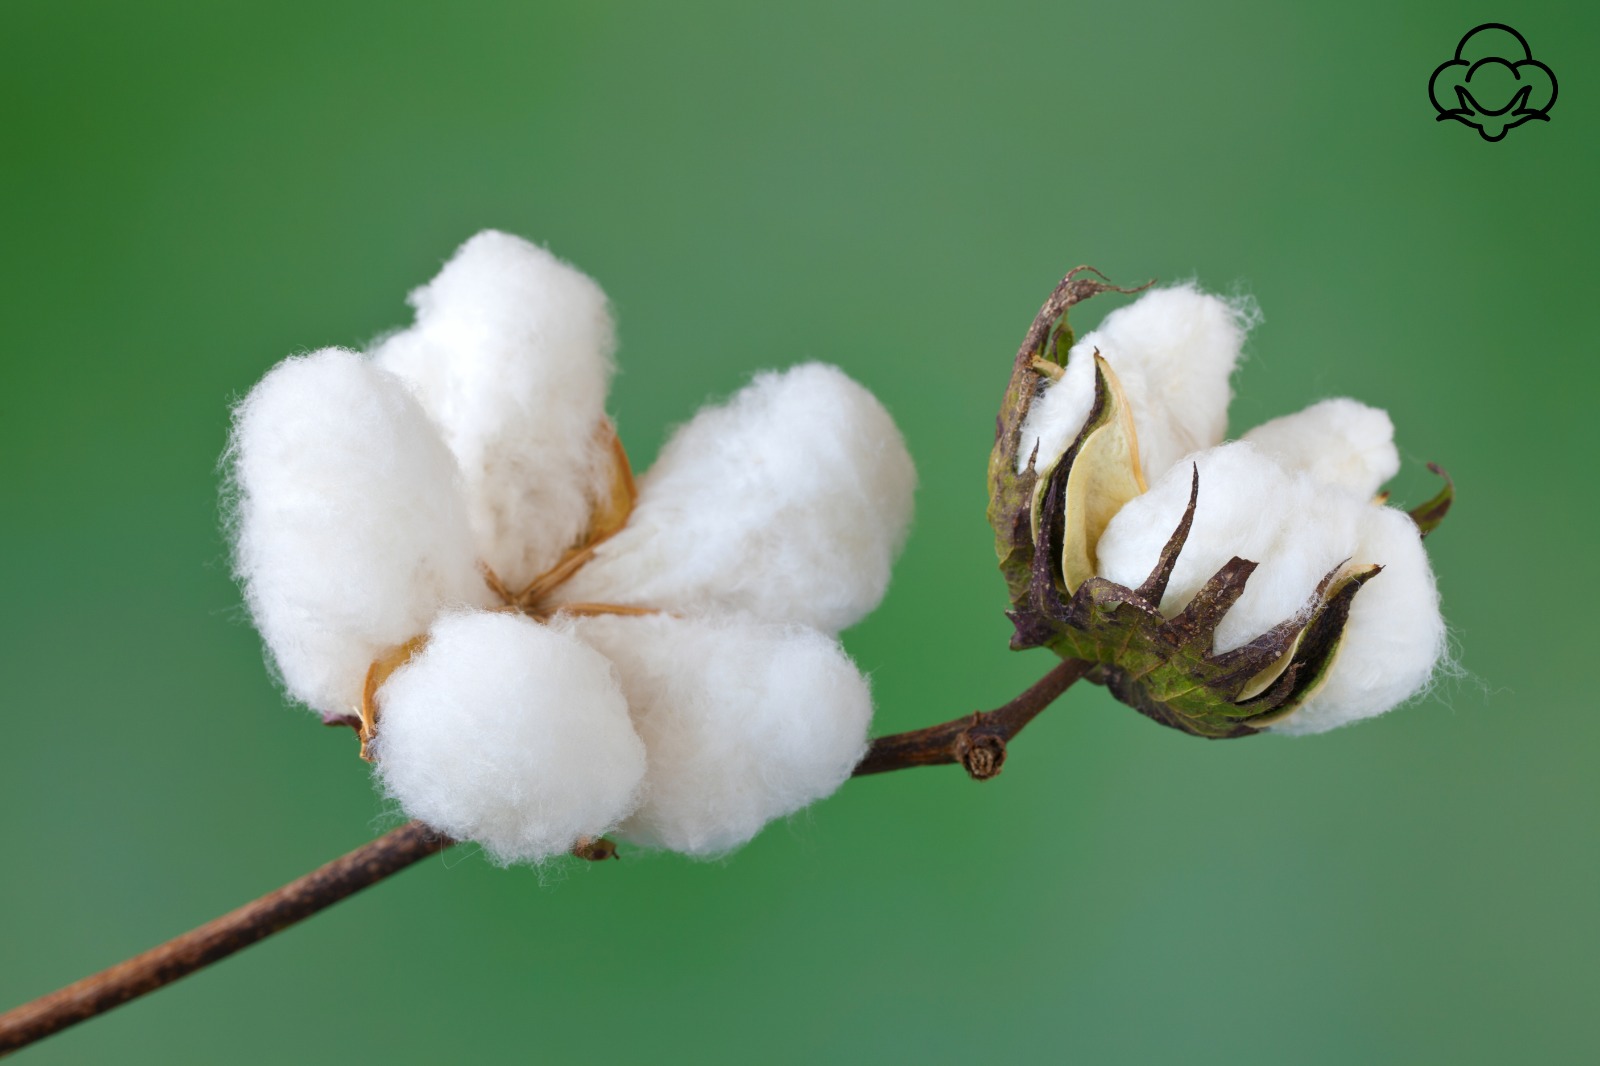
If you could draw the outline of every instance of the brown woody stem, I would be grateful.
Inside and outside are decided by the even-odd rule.
[[[875,739],[864,759],[854,768],[854,777],[919,766],[960,763],[972,778],[983,781],[998,774],[1004,763],[1008,742],[1052,702],[1086,674],[1093,664],[1067,659],[1010,702],[995,710],[976,713],[934,726]]]
[[[454,841],[412,821],[287,884],[277,890],[152,949],[0,1016],[0,1055],[4,1055],[166,985],[222,959],[450,846]]]
[[[413,820],[258,899],[174,939],[0,1016],[0,1057],[180,979],[308,917],[452,845],[454,841]],[[1006,705],[919,730],[878,738],[853,773],[859,776],[919,766],[961,763],[976,780],[997,775],[1005,758],[1007,742],[1090,668],[1088,663],[1067,660]],[[614,856],[615,849],[604,839],[584,843],[574,854],[597,860]]]

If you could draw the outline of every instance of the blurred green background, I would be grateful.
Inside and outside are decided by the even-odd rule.
[[[33,997],[230,909],[393,825],[345,733],[326,730],[275,692],[227,571],[215,490],[230,404],[285,353],[364,340],[409,318],[401,299],[475,229],[496,225],[545,242],[603,282],[620,315],[622,370],[611,406],[640,466],[669,427],[762,367],[828,358],[877,391],[902,424],[922,473],[917,524],[886,603],[845,640],[874,680],[883,732],[1001,703],[1051,663],[1011,652],[983,509],[984,463],[1010,356],[1039,302],[1067,267],[1090,261],[1118,280],[1187,278],[1256,294],[1266,315],[1236,384],[1235,431],[1330,394],[1352,394],[1393,412],[1407,466],[1395,489],[1408,504],[1433,493],[1426,459],[1456,475],[1461,504],[1430,545],[1467,678],[1389,717],[1316,739],[1205,743],[1158,727],[1092,689],[1075,690],[1016,744],[1004,776],[980,787],[950,767],[858,781],[719,864],[629,851],[623,863],[505,872],[462,850],[435,859],[214,969],[33,1049],[36,1063],[558,1061],[1077,1061],[1103,1063],[1547,1063],[1593,1061],[1600,876],[1593,665],[1595,386],[1596,111],[1587,72],[1600,53],[1600,7],[1518,4],[1515,23],[1563,85],[1553,116],[1492,144],[1433,117],[1426,80],[1469,27],[1505,14],[1483,5],[749,4],[83,4],[10,0],[0,12],[0,322],[0,666],[0,1008]]]

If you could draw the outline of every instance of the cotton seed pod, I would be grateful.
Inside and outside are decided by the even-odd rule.
[[[1070,343],[1066,308],[1111,286],[1069,275],[1044,305],[1015,361],[990,465],[990,516],[1012,605],[1013,648],[1048,647],[1063,658],[1095,664],[1088,677],[1154,721],[1211,739],[1245,736],[1271,727],[1283,732],[1315,732],[1384,711],[1424,686],[1442,647],[1442,627],[1425,554],[1387,541],[1404,572],[1390,583],[1411,597],[1379,611],[1411,629],[1390,632],[1408,649],[1390,657],[1370,611],[1366,611],[1355,660],[1339,661],[1355,598],[1389,561],[1357,558],[1366,539],[1355,532],[1392,518],[1426,536],[1450,507],[1452,488],[1406,516],[1371,501],[1370,493],[1397,465],[1386,415],[1350,401],[1330,401],[1261,428],[1253,441],[1208,449],[1187,466],[1188,504],[1163,544],[1149,525],[1157,492],[1147,496],[1133,412],[1111,364],[1094,352],[1094,399],[1075,439],[1055,456],[1019,455],[1030,409],[1042,390],[1060,379],[1061,354]],[[1199,555],[1185,561],[1181,596],[1162,606],[1194,526],[1205,462],[1218,474],[1253,466],[1281,490],[1255,499],[1229,481],[1221,503],[1212,505]],[[1174,467],[1160,481],[1168,516],[1177,505]],[[1262,562],[1219,551],[1234,538]],[[1247,590],[1247,581],[1265,562],[1268,583]],[[1147,552],[1136,572],[1129,567],[1129,545]],[[1326,447],[1318,452],[1311,430],[1326,432]],[[1336,521],[1318,527],[1320,510]],[[1113,552],[1111,571],[1099,555]]]
[[[1156,567],[1136,589],[1094,575],[1083,581],[1069,599],[1061,595],[1059,576],[1048,548],[1036,554],[1034,607],[1046,625],[1017,629],[1024,644],[1031,634],[1049,634],[1041,641],[1064,657],[1097,662],[1096,678],[1121,701],[1162,724],[1196,735],[1216,739],[1250,735],[1295,710],[1318,690],[1336,656],[1354,595],[1383,569],[1377,565],[1339,565],[1327,573],[1299,611],[1242,646],[1219,653],[1214,650],[1217,627],[1242,594],[1258,563],[1235,556],[1223,566],[1179,612],[1167,617],[1159,606],[1192,526],[1201,480],[1196,466],[1187,510],[1162,550]],[[1042,520],[1046,529],[1061,530],[1066,477],[1057,472],[1047,489]]]

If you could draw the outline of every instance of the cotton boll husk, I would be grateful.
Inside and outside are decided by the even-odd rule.
[[[430,630],[427,645],[379,689],[380,713],[374,751],[382,785],[409,815],[455,838],[476,841],[499,863],[534,862],[569,851],[581,838],[598,836],[617,825],[634,807],[645,768],[645,747],[630,723],[627,706],[611,663],[561,625],[547,626],[507,612],[446,613]]]
[[[1191,532],[1177,562],[1161,606],[1168,616],[1182,609],[1216,572],[1235,555],[1259,563],[1237,603],[1229,610],[1216,630],[1214,651],[1225,652],[1246,643],[1302,610],[1323,576],[1355,553],[1362,514],[1371,507],[1366,500],[1285,470],[1249,443],[1233,442],[1189,457],[1199,468],[1199,496]],[[1097,547],[1099,574],[1117,583],[1136,588],[1154,570],[1160,551],[1182,518],[1190,496],[1192,470],[1187,460],[1172,467],[1150,490],[1125,505],[1110,522]]]
[[[672,610],[745,610],[767,621],[799,622],[834,633],[858,620],[880,602],[910,518],[915,478],[913,464],[893,420],[872,395],[835,367],[812,363],[780,373],[763,373],[725,405],[707,407],[673,436],[641,483],[637,506],[623,531],[600,546],[595,559],[559,592],[562,602],[597,601],[643,605]]]
[[[1214,651],[1223,652],[1239,646],[1302,609],[1324,575],[1342,563],[1385,567],[1355,594],[1338,652],[1321,687],[1291,716],[1271,729],[1281,733],[1315,733],[1386,711],[1424,688],[1443,650],[1445,633],[1432,574],[1416,524],[1403,512],[1371,503],[1368,498],[1316,480],[1308,473],[1287,471],[1248,442],[1234,442],[1191,457],[1199,465],[1200,491],[1193,524],[1161,606],[1169,616],[1187,604],[1210,576],[1235,555],[1261,563],[1216,630]],[[1191,480],[1189,463],[1180,463],[1144,494],[1118,512],[1098,544],[1100,574],[1121,584],[1135,587],[1147,577],[1188,502]]]
[[[482,603],[488,592],[475,566],[472,539],[458,485],[455,464],[420,407],[398,379],[351,352],[331,349],[282,361],[236,407],[229,453],[236,501],[232,518],[236,574],[243,582],[248,605],[289,692],[329,717],[349,713],[358,704],[367,667],[376,657],[424,631],[443,605]]]
[[[381,339],[373,358],[410,382],[460,464],[480,555],[508,585],[522,586],[553,564],[583,533],[594,501],[607,485],[611,451],[599,432],[612,366],[614,331],[604,292],[587,276],[536,245],[504,233],[486,230],[467,241],[434,280],[409,295],[417,316],[414,326]]]
[[[1400,458],[1393,441],[1393,424],[1386,412],[1347,398],[1333,398],[1316,403],[1299,412],[1266,422],[1242,437],[1289,470],[1304,471],[1320,482],[1339,486],[1359,496],[1370,499],[1400,468]]]
[[[1023,471],[1038,441],[1037,469],[1049,469],[1073,443],[1092,409],[1095,386],[1093,356],[1097,349],[1111,366],[1132,409],[1145,481],[1152,484],[1182,456],[1221,442],[1226,434],[1227,410],[1231,397],[1229,378],[1239,358],[1245,337],[1256,313],[1245,301],[1229,302],[1187,284],[1148,292],[1131,304],[1114,311],[1072,347],[1061,379],[1046,382],[1023,423],[1017,468]]]
[[[637,812],[619,829],[622,836],[636,842],[702,856],[723,853],[751,839],[768,820],[789,814],[831,793],[845,781],[866,750],[872,703],[867,683],[835,641],[814,629],[764,623],[746,616],[683,618],[662,615],[638,617],[605,616],[577,619],[577,633],[611,658],[619,671],[634,722],[649,752],[644,798]]]
[[[1440,611],[1434,576],[1416,525],[1406,513],[1393,508],[1368,505],[1361,516],[1354,561],[1381,564],[1385,569],[1365,584],[1355,596],[1337,655],[1322,687],[1287,719],[1271,727],[1272,732],[1295,735],[1317,733],[1383,713],[1425,689],[1446,647],[1446,630]]]

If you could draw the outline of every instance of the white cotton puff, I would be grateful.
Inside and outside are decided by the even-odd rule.
[[[608,832],[632,811],[645,770],[645,748],[632,726],[615,673],[605,658],[562,626],[544,626],[519,615],[469,611],[444,615],[430,630],[427,645],[380,688],[375,758],[384,788],[409,815],[455,838],[476,841],[498,862],[537,861],[569,851],[580,839]]]
[[[781,373],[764,373],[724,405],[705,408],[675,433],[641,483],[638,504],[624,530],[601,546],[594,560],[559,592],[563,602],[597,601],[648,606],[677,611],[745,610],[767,621],[799,622],[834,633],[860,619],[880,602],[910,518],[916,471],[893,420],[871,393],[834,367],[813,362]]]
[[[475,567],[472,541],[452,459],[419,406],[398,379],[351,352],[329,349],[280,362],[236,407],[228,457],[236,496],[231,522],[235,543],[234,563],[252,613],[290,693],[329,717],[349,713],[358,705],[367,667],[381,654],[423,632],[442,605],[482,603],[488,591]]]
[[[1248,443],[1234,442],[1191,456],[1199,467],[1200,488],[1193,525],[1162,602],[1162,610],[1170,616],[1187,604],[1212,575],[1236,555],[1260,564],[1248,580],[1245,591],[1217,628],[1214,651],[1225,652],[1246,643],[1295,614],[1305,605],[1321,579],[1355,552],[1358,525],[1368,501],[1285,470]],[[1121,584],[1137,588],[1155,567],[1159,553],[1180,520],[1190,496],[1192,472],[1188,461],[1173,466],[1147,493],[1131,501],[1115,515],[1097,546],[1099,574]]]
[[[1220,443],[1226,435],[1231,375],[1256,312],[1248,301],[1226,301],[1188,284],[1147,292],[1129,305],[1109,313],[1097,329],[1080,338],[1070,351],[1062,378],[1045,383],[1042,394],[1035,399],[1024,422],[1018,456],[1018,471],[1024,470],[1038,441],[1037,469],[1049,469],[1075,441],[1092,408],[1095,388],[1093,356],[1097,349],[1112,368],[1132,409],[1145,481],[1152,484],[1174,463],[1188,453]]]
[[[1333,398],[1316,403],[1299,412],[1272,420],[1249,431],[1242,437],[1290,471],[1304,471],[1320,482],[1339,486],[1359,496],[1370,499],[1400,468],[1400,457],[1394,444],[1394,426],[1386,412],[1347,398]]]
[[[467,241],[433,281],[409,295],[417,314],[414,326],[381,339],[372,352],[378,363],[410,382],[460,464],[479,555],[511,586],[523,585],[548,568],[585,530],[594,500],[606,486],[611,454],[598,433],[611,372],[615,333],[604,293],[589,277],[534,244],[504,233],[486,230]]]
[[[1355,596],[1340,647],[1324,685],[1289,718],[1270,728],[1273,732],[1292,735],[1317,733],[1383,713],[1425,690],[1446,647],[1446,628],[1440,613],[1435,579],[1416,525],[1406,513],[1393,508],[1368,505],[1362,513],[1354,556],[1355,562],[1383,564],[1384,570],[1364,585]]]
[[[602,616],[576,620],[577,633],[611,658],[619,671],[635,724],[649,752],[644,798],[637,812],[621,827],[620,834],[636,842],[701,856],[721,854],[748,841],[771,819],[786,815],[832,793],[845,781],[866,750],[872,703],[867,683],[834,639],[809,628],[761,623],[746,616],[688,619],[663,615],[639,617]]]
[[[1222,653],[1242,645],[1302,609],[1323,576],[1340,563],[1384,565],[1385,569],[1356,593],[1339,652],[1321,690],[1288,720],[1272,728],[1278,732],[1317,732],[1386,711],[1425,686],[1442,651],[1444,635],[1432,573],[1416,526],[1406,513],[1373,504],[1368,498],[1282,468],[1248,442],[1234,442],[1193,456],[1200,470],[1200,492],[1193,525],[1161,606],[1169,616],[1187,604],[1214,572],[1236,555],[1259,563],[1240,598],[1218,626],[1213,650]],[[1187,504],[1191,482],[1189,463],[1175,465],[1150,491],[1127,504],[1113,519],[1098,545],[1100,574],[1123,585],[1136,586],[1146,579]]]

